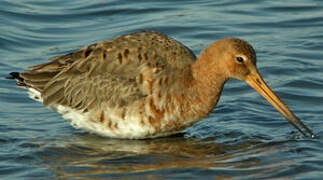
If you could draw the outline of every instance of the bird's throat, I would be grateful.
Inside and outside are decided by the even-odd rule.
[[[212,63],[216,63],[217,62],[213,62],[206,56],[202,53],[198,60],[191,66],[192,71],[193,75],[192,90],[198,96],[197,100],[200,107],[201,106],[204,115],[210,113],[219,100],[223,87],[225,83],[228,79],[222,71],[217,65]]]

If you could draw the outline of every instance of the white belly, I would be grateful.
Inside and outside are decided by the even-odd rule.
[[[154,133],[154,129],[148,126],[143,126],[138,119],[134,116],[126,116],[125,119],[120,119],[113,111],[106,113],[109,114],[109,119],[118,123],[118,128],[112,129],[107,127],[107,125],[103,123],[99,123],[92,118],[93,113],[89,112],[83,112],[79,110],[72,109],[68,107],[60,105],[51,105],[49,108],[61,114],[64,119],[69,120],[72,126],[78,129],[82,129],[88,132],[96,134],[107,137],[119,138],[136,139],[147,137],[147,134],[151,134]],[[37,101],[42,102],[41,94],[36,90],[30,87],[28,93],[31,98]]]

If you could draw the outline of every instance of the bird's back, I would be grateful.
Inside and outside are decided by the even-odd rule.
[[[122,127],[128,131],[133,131],[128,127],[138,128],[154,124],[154,130],[147,130],[152,132],[157,131],[161,126],[161,121],[167,118],[171,118],[175,106],[179,106],[168,102],[175,96],[181,97],[192,77],[190,65],[196,60],[195,55],[186,47],[177,41],[159,33],[152,31],[142,31],[120,36],[106,41],[93,44],[75,52],[65,55],[54,57],[51,62],[29,67],[29,71],[22,72],[15,75],[19,85],[29,88],[32,92],[36,92],[35,98],[39,99],[46,105],[55,109],[60,113],[65,114],[65,118],[70,119],[74,125],[86,129],[90,126],[98,126],[94,125],[83,124],[86,121],[101,122],[107,127],[115,130],[117,136],[117,131]],[[78,122],[71,116],[78,116],[81,115]],[[98,133],[109,136],[114,136],[110,134]],[[75,115],[76,110],[79,114]],[[126,137],[130,135],[123,135]]]

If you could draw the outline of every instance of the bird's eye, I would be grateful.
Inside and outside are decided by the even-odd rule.
[[[237,55],[236,60],[238,63],[243,63],[244,62],[244,58],[239,56],[238,57]]]

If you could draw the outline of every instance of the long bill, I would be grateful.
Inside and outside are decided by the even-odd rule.
[[[254,72],[256,73],[250,73],[245,80],[245,82],[253,88],[260,94],[275,108],[288,120],[290,124],[291,124],[301,133],[305,136],[307,136],[306,132],[307,132],[309,136],[313,138],[315,137],[311,130],[298,119],[289,109],[274,93],[268,86],[264,81],[258,72]]]

